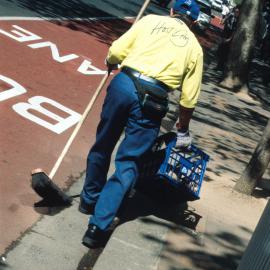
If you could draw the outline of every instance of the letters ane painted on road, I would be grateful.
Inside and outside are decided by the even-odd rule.
[[[2,29],[0,29],[0,34],[2,34],[16,41],[21,43],[37,41],[39,42],[37,42],[29,44],[27,46],[33,49],[38,49],[46,47],[50,48],[53,60],[62,63],[73,60],[77,58],[79,58],[79,56],[75,54],[70,54],[62,56],[60,56],[59,51],[57,45],[50,41],[39,41],[43,38],[17,25],[11,25],[14,29],[9,32],[6,31]],[[84,59],[81,64],[78,68],[77,71],[85,75],[102,75],[106,73],[106,70],[102,70],[92,65],[92,62],[88,60]]]

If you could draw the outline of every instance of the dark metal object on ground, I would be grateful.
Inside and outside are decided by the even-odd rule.
[[[63,191],[54,183],[52,182],[45,172],[43,172],[43,171],[38,169],[33,171],[31,175],[32,177],[31,182],[31,186],[39,196],[40,196],[45,200],[52,203],[64,205],[71,205],[73,198],[69,196]]]

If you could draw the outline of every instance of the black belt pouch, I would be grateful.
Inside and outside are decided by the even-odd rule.
[[[149,117],[160,119],[164,117],[168,111],[168,94],[166,90],[161,88],[157,86],[147,85],[142,83],[135,77],[130,76],[134,83],[137,91],[138,93],[139,100],[143,113],[147,116],[151,116]]]

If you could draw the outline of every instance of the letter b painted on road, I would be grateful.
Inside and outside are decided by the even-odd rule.
[[[20,115],[58,134],[60,134],[75,124],[80,120],[81,115],[74,111],[66,107],[55,101],[45,97],[41,96],[36,96],[28,99],[28,103],[23,102],[15,104],[12,108]],[[46,103],[68,114],[69,116],[65,118],[58,115],[42,107],[43,103]],[[36,111],[37,113],[45,115],[45,117],[50,118],[55,122],[56,120],[56,124],[51,123],[37,116],[30,112],[30,110]]]

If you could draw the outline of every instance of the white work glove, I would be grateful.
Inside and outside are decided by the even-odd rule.
[[[177,138],[175,146],[175,148],[179,149],[183,148],[187,148],[191,145],[192,139],[190,135],[188,130],[184,132],[178,131],[177,134]]]

